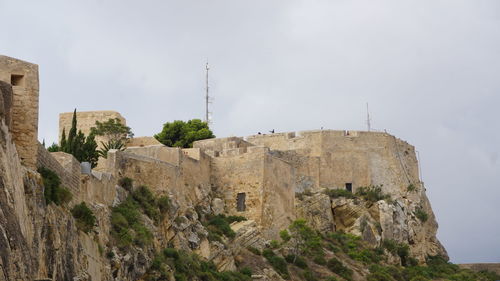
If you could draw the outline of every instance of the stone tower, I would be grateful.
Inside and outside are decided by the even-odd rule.
[[[9,57],[0,55],[0,80],[11,84],[13,92],[12,102],[12,106],[10,110],[11,118],[9,126],[20,157],[24,165],[32,169],[36,169],[36,160],[38,145],[38,122],[39,100],[39,84],[38,65]]]

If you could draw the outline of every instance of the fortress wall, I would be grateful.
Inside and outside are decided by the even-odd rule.
[[[39,99],[39,88],[38,65],[4,56],[0,56],[0,80],[11,84],[13,92],[12,101],[10,129],[20,157],[23,164],[30,168],[35,169],[37,164],[36,157],[38,153],[38,121]]]
[[[113,111],[94,111],[78,112],[77,110],[77,130],[81,130],[86,136],[90,133],[90,129],[95,126],[96,121],[104,122],[110,119],[118,118],[122,124],[126,125],[126,121],[124,117],[122,117],[120,113]],[[69,112],[65,113],[59,113],[59,141],[61,138],[63,129],[65,129],[66,137],[68,136],[72,123],[73,112]],[[96,137],[96,141],[100,146],[100,141],[105,141],[101,138]]]
[[[156,159],[178,166],[180,165],[181,158],[183,153],[182,154],[181,148],[173,147],[168,147],[164,145],[160,144],[161,145],[155,145],[140,147],[129,147],[124,151],[131,153],[144,156],[150,157]]]
[[[203,153],[199,153],[199,159],[195,159],[187,155],[182,154],[180,165],[181,169],[181,174],[183,185],[184,187],[189,189],[199,200],[202,200],[208,196],[209,191],[211,191],[210,177],[211,173],[211,161],[210,157]]]
[[[117,191],[115,187],[116,185],[116,179],[111,176],[103,176],[99,178],[92,175],[82,175],[80,190],[77,195],[74,201],[77,203],[84,201],[89,204],[93,204],[97,203],[102,204],[106,206],[111,206],[116,196]]]
[[[44,167],[53,171],[60,177],[63,186],[69,188],[74,196],[80,192],[80,175],[81,175],[79,162],[71,155],[63,152],[56,152],[52,153],[47,151],[43,146],[44,145],[39,144],[37,152],[37,167]]]
[[[264,159],[266,151],[262,150],[254,153],[246,153],[238,156],[230,157],[217,157],[212,159],[212,170],[211,181],[213,185],[217,187],[217,191],[223,193],[226,208],[226,212],[230,215],[239,215],[255,221],[260,225],[262,216],[264,169]],[[238,193],[245,193],[245,211],[237,211],[237,199]]]
[[[295,169],[295,192],[301,193],[307,190],[316,190],[320,188],[319,184],[320,182],[320,157],[312,156],[307,156],[300,154],[293,150],[287,151],[281,151],[275,150],[270,152],[273,156],[278,158],[284,161],[290,165]]]
[[[262,209],[263,211],[261,224],[265,230],[264,236],[270,238],[277,239],[280,230],[286,229],[295,217],[295,209],[294,205],[295,191],[295,174],[293,167],[284,161],[269,154],[265,154],[264,163],[264,175],[262,203],[263,205]]]
[[[182,208],[181,212],[188,208],[192,207],[199,202],[204,199],[210,187],[208,183],[208,175],[200,175],[196,182],[189,177],[194,175],[194,171],[187,171],[193,168],[194,163],[186,163],[179,166],[173,165],[164,161],[132,153],[120,151],[110,151],[108,154],[108,171],[113,174],[115,178],[129,177],[134,180],[134,186],[144,185],[148,186],[155,195],[167,195],[176,200]],[[198,167],[198,171],[203,171],[208,170],[208,168]],[[193,161],[199,163],[198,161],[191,159],[187,161]],[[185,164],[186,170],[181,167]],[[201,184],[205,179],[207,183]]]

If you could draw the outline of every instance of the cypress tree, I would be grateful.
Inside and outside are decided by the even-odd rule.
[[[67,151],[65,151],[65,152],[73,154],[76,149],[75,143],[75,139],[77,136],[77,123],[76,112],[76,108],[75,108],[72,120],[72,124],[71,128],[69,132],[67,143]]]
[[[62,136],[60,142],[60,150],[66,152],[67,148],[66,149],[67,145],[67,142],[66,137],[65,128],[63,128]]]

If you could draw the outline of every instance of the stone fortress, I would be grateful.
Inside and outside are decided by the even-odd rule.
[[[13,90],[10,125],[21,158],[28,167],[44,166],[58,172],[64,184],[82,198],[89,194],[79,194],[85,181],[80,180],[81,176],[97,179],[130,177],[140,184],[145,184],[159,194],[164,193],[175,196],[182,201],[200,197],[198,193],[210,186],[222,194],[222,202],[213,202],[222,212],[234,215],[241,215],[253,220],[271,237],[275,237],[278,231],[284,228],[296,218],[295,205],[295,194],[325,188],[345,188],[354,193],[359,186],[381,185],[386,191],[401,192],[410,184],[420,185],[418,166],[414,147],[409,144],[386,133],[374,132],[325,130],[255,135],[244,138],[235,137],[210,139],[195,142],[192,149],[183,149],[164,146],[151,137],[132,138],[124,151],[111,151],[107,159],[101,159],[98,168],[89,175],[81,175],[78,162],[73,156],[62,152],[49,153],[37,142],[38,102],[38,74],[36,65],[8,57],[0,56],[0,79],[10,81]],[[118,118],[126,125],[126,121],[119,112],[109,111],[77,112],[78,129],[87,134],[96,121],[105,121],[111,118]],[[59,136],[70,128],[72,112],[59,115]],[[187,202],[187,206],[197,202]]]
[[[377,132],[334,130],[320,130],[210,139],[194,142],[193,148],[185,149],[164,146],[152,137],[132,137],[123,151],[110,150],[107,159],[101,158],[97,167],[89,172],[72,155],[62,152],[48,152],[38,141],[38,69],[36,65],[0,55],[0,115],[5,121],[24,168],[32,174],[39,167],[49,168],[58,174],[63,185],[72,192],[71,206],[83,201],[92,207],[98,218],[100,230],[93,239],[81,232],[78,239],[86,246],[74,246],[75,253],[81,250],[86,258],[82,270],[102,281],[109,272],[102,261],[97,245],[106,245],[109,241],[109,206],[115,206],[118,200],[123,200],[123,188],[118,186],[119,180],[126,177],[133,179],[136,186],[147,185],[155,195],[167,195],[173,200],[175,208],[173,217],[196,221],[194,211],[199,206],[207,206],[212,213],[243,216],[250,220],[239,225],[254,225],[266,240],[278,239],[278,232],[298,218],[305,218],[318,229],[326,231],[343,230],[359,235],[375,244],[386,238],[408,242],[414,255],[422,261],[427,254],[446,254],[445,250],[436,238],[437,224],[426,196],[424,186],[419,177],[419,169],[414,146],[387,133]],[[219,269],[231,269],[235,262],[226,261],[206,238],[199,237],[198,232],[173,231],[175,222],[169,222],[163,233],[169,242],[179,247],[189,248],[207,258],[215,260]],[[327,189],[345,189],[352,192],[366,186],[381,186],[384,193],[390,194],[394,200],[393,204],[380,201],[366,209],[342,199],[332,200],[320,191]],[[87,135],[95,121],[104,121],[116,117],[126,124],[125,117],[114,111],[77,112],[78,128]],[[72,112],[59,115],[59,136],[70,128]],[[28,242],[34,240],[29,221],[21,221],[21,229]],[[430,214],[428,222],[420,222],[413,215],[416,208],[422,208]],[[18,217],[29,217],[27,207],[20,206]],[[309,200],[300,200],[301,194],[315,193]],[[358,231],[364,220],[370,222],[363,232]],[[46,208],[56,215],[59,210],[54,207]],[[22,183],[14,194],[23,194]],[[41,265],[38,275],[47,276]],[[410,185],[415,187],[415,192],[408,191]],[[60,225],[59,233],[67,233]]]

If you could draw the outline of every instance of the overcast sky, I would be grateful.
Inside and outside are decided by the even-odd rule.
[[[500,89],[500,1],[468,0],[370,0],[280,1],[262,0],[240,1],[146,1],[0,0],[0,53],[39,64],[41,85],[39,138],[49,143],[57,139],[58,113],[74,110],[116,110],[122,114],[137,136],[150,136],[160,131],[164,122],[179,119],[204,118],[204,69],[207,58],[211,66],[211,92],[213,96],[213,130],[217,136],[245,136],[269,130],[291,131],[323,128],[365,130],[366,102],[370,105],[372,127],[389,132],[413,144],[420,153],[423,179],[440,227],[438,236],[448,251],[453,262],[500,262],[500,140],[499,121]]]

